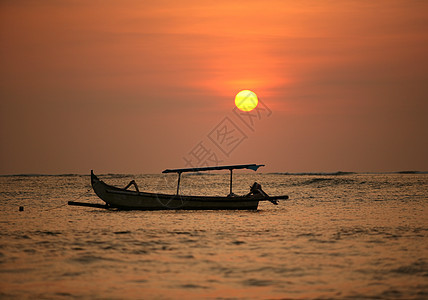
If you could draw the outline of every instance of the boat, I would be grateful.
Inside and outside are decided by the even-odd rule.
[[[178,173],[178,179],[176,194],[153,193],[140,191],[134,179],[124,189],[107,184],[101,180],[91,171],[91,184],[94,191],[97,196],[107,204],[103,205],[70,201],[68,204],[73,205],[90,206],[102,208],[113,208],[125,210],[257,210],[260,201],[269,201],[277,206],[279,200],[284,200],[289,199],[287,195],[269,197],[262,189],[260,184],[256,182],[251,186],[248,194],[241,196],[235,195],[232,191],[232,174],[234,169],[249,169],[255,171],[265,165],[249,164],[243,165],[219,166],[209,167],[174,169],[166,169],[161,173]],[[230,193],[226,196],[201,196],[181,195],[180,192],[181,173],[194,172],[215,171],[213,170],[230,170]],[[130,190],[131,185],[135,187],[135,190]]]

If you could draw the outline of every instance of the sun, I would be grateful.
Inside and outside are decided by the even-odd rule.
[[[258,99],[256,94],[253,92],[249,90],[242,90],[236,95],[235,99],[235,103],[236,107],[242,111],[243,111],[247,112],[252,110],[257,107],[258,103]]]

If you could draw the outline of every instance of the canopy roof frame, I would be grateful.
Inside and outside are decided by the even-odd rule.
[[[242,165],[233,165],[225,166],[203,167],[193,168],[171,169],[167,169],[161,172],[164,173],[178,173],[178,177],[177,190],[176,194],[178,195],[179,194],[179,190],[181,177],[181,173],[188,172],[199,172],[203,171],[222,170],[229,170],[230,172],[230,192],[229,196],[233,196],[232,189],[232,178],[233,170],[236,169],[250,169],[254,171],[256,171],[261,167],[265,165],[249,164],[244,164]]]
[[[167,169],[161,172],[164,173],[173,173],[194,172],[209,171],[216,170],[224,170],[229,169],[227,170],[242,169],[250,169],[256,171],[260,167],[264,166],[263,164],[259,165],[255,164],[244,164],[240,165],[235,165],[223,166],[203,167],[190,168],[172,169]]]

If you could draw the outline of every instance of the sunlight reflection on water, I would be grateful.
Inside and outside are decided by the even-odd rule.
[[[274,206],[269,203],[260,203],[258,211],[117,211],[65,206],[68,200],[94,202],[101,201],[89,189],[89,176],[0,177],[1,225],[0,264],[0,298],[81,298],[208,299],[227,298],[246,299],[289,298],[293,299],[340,298],[422,299],[428,297],[427,203],[428,174],[395,174],[326,176],[263,174],[236,174],[234,182],[234,193],[247,194],[249,185],[256,181],[261,183],[268,194],[289,194],[291,199]],[[183,193],[221,195],[228,194],[228,175],[189,175],[182,179]],[[101,177],[107,182],[123,187],[134,177],[142,190],[167,191],[176,187],[163,184],[164,178],[157,175],[126,176],[110,175]],[[25,207],[24,212],[18,212],[19,205]]]

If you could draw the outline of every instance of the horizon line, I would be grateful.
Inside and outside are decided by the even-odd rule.
[[[402,170],[400,171],[347,171],[325,172],[320,172],[316,171],[312,172],[258,172],[254,174],[292,175],[341,175],[364,174],[428,174],[428,171],[408,170]],[[4,174],[0,174],[0,177],[26,177],[59,176],[65,177],[80,176],[90,176],[89,171],[88,174],[76,173],[26,173]],[[98,175],[120,175],[124,176],[131,175],[162,175],[162,173],[101,173]],[[198,172],[191,172],[190,174],[194,173],[201,174],[224,174],[217,172],[204,173]]]

